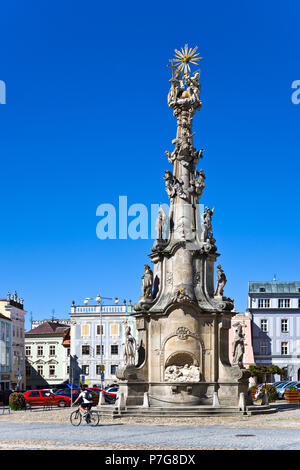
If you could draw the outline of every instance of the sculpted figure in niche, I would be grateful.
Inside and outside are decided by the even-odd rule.
[[[142,282],[142,290],[143,298],[147,299],[151,299],[153,298],[152,294],[153,278],[153,273],[150,267],[146,264],[144,266],[144,273],[142,277],[143,281]]]
[[[243,368],[243,357],[245,348],[244,347],[244,337],[245,335],[243,334],[242,325],[238,323],[232,326],[234,326],[234,339],[232,345],[233,360],[232,363],[233,365],[237,365],[241,368]]]
[[[136,348],[136,341],[134,337],[132,335],[130,326],[127,326],[125,330],[125,334],[124,355],[124,362],[126,366],[134,366],[135,364]]]
[[[160,206],[159,209],[158,217],[156,222],[156,226],[155,228],[157,232],[157,238],[158,240],[162,240],[165,229],[166,224],[167,216],[162,206]]]

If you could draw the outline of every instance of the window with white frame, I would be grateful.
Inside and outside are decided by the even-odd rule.
[[[96,335],[99,336],[102,334],[103,336],[104,334],[104,325],[97,324],[96,327]]]
[[[267,332],[268,330],[268,320],[266,319],[261,319],[261,331],[263,332]]]
[[[281,332],[288,332],[288,319],[281,319]]]
[[[116,365],[112,364],[111,367],[111,375],[115,375],[118,367],[118,365]]]
[[[281,354],[283,355],[287,355],[288,353],[288,342],[281,342]]]
[[[262,298],[258,299],[258,308],[270,308],[270,299],[265,299]]]
[[[31,356],[31,346],[27,345],[25,348],[25,355],[27,356]]]
[[[55,365],[49,365],[49,375],[50,377],[55,376]]]
[[[96,347],[96,353],[97,355],[101,355],[101,345],[99,344],[97,344]],[[104,345],[102,344],[102,355],[104,355]]]
[[[82,355],[90,355],[90,346],[88,345],[82,345]]]
[[[49,355],[51,356],[55,356],[55,345],[50,345],[49,348]]]
[[[278,299],[278,308],[290,308],[290,299],[285,299],[281,298],[283,299]]]
[[[118,355],[119,351],[118,345],[111,345],[111,355]]]
[[[43,376],[43,365],[38,365],[37,368],[37,372],[39,375]]]
[[[89,365],[82,365],[81,370],[82,368],[82,374],[85,375],[89,375]]]
[[[37,348],[37,356],[43,356],[43,346],[39,345]]]

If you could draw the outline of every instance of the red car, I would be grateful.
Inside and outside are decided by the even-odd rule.
[[[26,405],[29,409],[32,406],[58,406],[63,407],[70,406],[71,402],[70,397],[65,396],[55,395],[49,391],[45,390],[29,390],[23,393],[26,400]]]

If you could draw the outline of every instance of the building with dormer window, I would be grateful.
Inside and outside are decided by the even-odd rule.
[[[70,355],[70,339],[69,335],[70,329],[67,324],[63,324],[56,321],[45,321],[29,331],[25,335],[26,374],[26,389],[54,388],[58,385],[68,380]]]

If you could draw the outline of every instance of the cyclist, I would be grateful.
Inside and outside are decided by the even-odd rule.
[[[91,392],[90,392],[86,389],[86,385],[83,384],[80,389],[80,393],[81,392],[73,404],[74,405],[78,402],[79,402],[79,406],[78,407],[84,417],[87,415],[87,411],[90,411],[92,407],[93,399]]]

